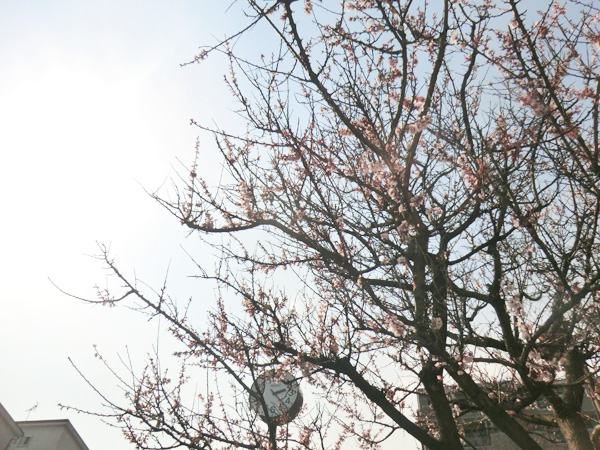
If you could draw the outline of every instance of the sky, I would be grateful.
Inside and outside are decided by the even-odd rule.
[[[194,271],[181,245],[192,245],[181,226],[146,194],[169,182],[193,157],[198,130],[189,125],[190,119],[207,120],[227,108],[221,77],[209,66],[179,67],[197,53],[199,47],[224,34],[224,25],[236,27],[234,14],[223,15],[228,2],[192,0],[154,1],[0,0],[0,197],[2,204],[0,227],[0,401],[16,421],[69,418],[91,450],[133,448],[118,431],[93,418],[58,408],[59,403],[97,410],[100,400],[71,366],[69,358],[90,378],[101,383],[105,373],[94,357],[94,344],[113,361],[126,352],[144,357],[154,349],[159,325],[128,309],[85,305],[61,293],[52,283],[73,294],[93,297],[95,283],[101,286],[107,276],[99,262],[89,255],[98,254],[97,242],[109,244],[120,265],[147,280],[163,279],[168,267],[173,287],[187,296],[199,288],[186,277]]]
[[[169,184],[193,158],[198,131],[189,121],[218,121],[230,111],[222,75],[228,68],[219,62],[183,67],[179,65],[192,59],[202,44],[210,44],[244,21],[227,9],[230,2],[213,0],[0,0],[0,198],[2,202],[0,231],[0,401],[15,420],[69,419],[91,450],[132,450],[120,432],[94,417],[59,408],[59,403],[90,410],[100,410],[100,400],[72,366],[70,360],[109,395],[122,396],[106,379],[106,372],[94,356],[95,346],[111,361],[125,354],[137,355],[136,365],[155,351],[161,325],[130,310],[87,305],[65,295],[56,286],[75,295],[94,297],[94,285],[102,286],[108,276],[94,256],[98,251],[97,242],[108,244],[121,267],[145,280],[163,280],[168,269],[172,295],[214,299],[214,292],[188,278],[194,268],[185,251],[199,250],[176,221],[146,193]],[[218,174],[220,163],[205,157],[199,171]]]

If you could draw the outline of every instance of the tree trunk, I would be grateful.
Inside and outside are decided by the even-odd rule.
[[[566,382],[564,392],[561,399],[555,395],[548,398],[554,410],[557,422],[564,436],[570,450],[595,450],[581,412],[584,394],[585,358],[577,348],[572,348],[567,354],[565,365]]]
[[[575,416],[557,420],[559,426],[564,436],[570,450],[596,450],[590,439],[590,435],[580,415]]]
[[[597,425],[594,429],[591,435],[591,439],[595,450],[600,450],[600,425]]]
[[[457,427],[455,418],[453,417],[452,410],[442,383],[437,376],[442,374],[442,369],[436,369],[432,363],[427,363],[419,373],[419,377],[425,388],[435,414],[440,433],[440,439],[446,446],[448,450],[453,449],[461,450],[464,448],[461,442]]]

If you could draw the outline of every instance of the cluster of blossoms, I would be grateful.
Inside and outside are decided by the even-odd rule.
[[[413,122],[407,125],[406,128],[407,131],[412,134],[417,134],[422,132],[427,129],[427,128],[431,122],[431,116],[422,116]]]
[[[539,116],[544,116],[548,112],[548,108],[543,102],[540,98],[539,92],[533,91],[527,91],[519,97],[519,100],[522,105],[532,108],[534,115]]]

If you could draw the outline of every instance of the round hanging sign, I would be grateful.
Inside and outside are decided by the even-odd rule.
[[[257,377],[251,388],[250,397],[250,407],[263,421],[280,425],[291,422],[296,417],[300,410],[303,403],[303,399],[299,384],[296,378],[289,373],[278,373],[274,370],[270,370]]]

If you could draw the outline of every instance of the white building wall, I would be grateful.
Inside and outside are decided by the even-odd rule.
[[[85,449],[81,445],[81,443],[75,440],[72,434],[65,431],[62,435],[58,443],[57,450],[84,450],[88,450],[86,445]]]
[[[14,449],[16,450],[59,450],[58,445],[60,439],[63,431],[60,427],[36,424],[36,422],[32,422],[34,425],[21,422],[19,424],[23,432],[25,437],[32,437],[27,446],[19,446]]]
[[[6,450],[11,443],[19,437],[22,433],[20,429],[12,418],[0,403],[0,450]]]
[[[47,421],[39,421],[17,422],[26,437],[30,435],[31,439],[27,446],[21,447],[16,447],[15,450],[89,450],[68,420],[51,420]]]
[[[69,420],[53,420],[29,421],[15,422],[5,408],[0,403],[0,450],[90,450],[88,448],[72,425]]]

